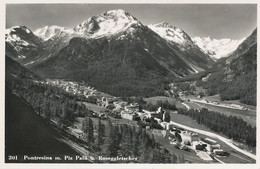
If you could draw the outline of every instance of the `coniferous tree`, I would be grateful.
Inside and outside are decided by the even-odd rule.
[[[133,129],[132,144],[132,150],[131,148],[132,152],[132,154],[135,158],[136,157],[140,154],[139,153],[138,151],[139,147],[138,132],[137,133],[135,126]]]
[[[90,146],[92,147],[94,142],[94,131],[93,122],[91,118],[87,117],[86,117],[83,122],[82,127],[82,129],[85,135],[85,138],[87,142],[89,145]]]
[[[99,151],[101,150],[101,146],[103,145],[104,141],[105,132],[105,128],[101,121],[100,117],[98,120],[97,136],[95,147],[96,150]]]
[[[102,154],[106,156],[109,156],[113,153],[111,153],[113,150],[113,141],[111,137],[112,135],[113,137],[113,128],[111,120],[108,120],[108,123],[105,130],[106,135],[105,133],[104,143],[102,147]]]
[[[95,140],[94,139],[94,131],[93,122],[91,118],[88,118],[89,128],[88,129],[87,140],[90,145],[94,145],[93,144]]]
[[[121,144],[120,148],[121,146],[121,151],[123,156],[127,156],[131,155],[132,143],[131,144],[132,138],[131,139],[132,134],[131,130],[127,125],[123,125],[122,128],[122,140]]]

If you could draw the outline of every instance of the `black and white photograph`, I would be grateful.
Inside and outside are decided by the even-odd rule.
[[[153,3],[112,3],[5,3],[5,50],[4,115],[4,164],[31,163],[114,164],[220,164],[256,164],[257,158],[257,115],[257,3],[227,3],[223,4],[191,3],[169,3],[165,4]]]

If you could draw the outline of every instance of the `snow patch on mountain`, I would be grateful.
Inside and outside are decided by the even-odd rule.
[[[245,39],[246,38],[241,39],[241,40],[223,39],[214,39],[210,37],[195,37],[191,39],[201,48],[203,52],[209,55],[213,60],[217,60],[223,57],[226,57],[236,49]]]
[[[17,26],[13,26],[15,27],[12,27],[8,29],[5,30],[5,39],[7,43],[8,41],[11,45],[17,47],[15,48],[19,48],[16,46],[29,46],[30,44],[26,41],[20,38],[16,33],[16,29],[21,29],[27,32],[25,33],[28,33],[29,32],[30,34],[30,30],[24,27]]]
[[[26,58],[26,56],[22,55],[17,56],[22,59]]]
[[[10,35],[8,34],[13,33],[17,31],[14,29],[20,28],[20,26],[15,26],[8,29],[5,29],[5,35]]]
[[[30,30],[26,28],[26,32],[29,34],[31,31]]]
[[[161,22],[163,23],[148,25],[148,27],[159,35],[163,38],[171,42],[173,42],[182,46],[184,46],[188,44],[192,44],[191,38],[181,29],[173,26],[165,22]]]
[[[40,28],[34,31],[34,34],[39,37],[46,41],[58,34],[60,34],[62,32],[71,33],[72,31],[72,30],[67,28],[53,25],[54,26],[46,26],[42,28]]]
[[[143,25],[140,22],[127,12],[123,10],[119,9],[115,10],[107,11],[99,15],[95,16],[92,17],[78,25],[73,29],[76,33],[92,38],[97,38],[105,36],[108,37],[112,35],[114,35],[120,32],[126,31],[126,30],[130,32],[136,30],[134,29],[129,29],[132,27],[139,26]]]

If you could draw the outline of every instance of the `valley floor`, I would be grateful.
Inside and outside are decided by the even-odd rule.
[[[31,155],[29,154],[46,155],[65,155],[63,154],[71,155],[84,154],[85,149],[71,140],[64,137],[64,133],[59,132],[49,125],[47,125],[41,117],[42,116],[36,114],[31,106],[27,102],[11,93],[12,92],[6,89],[6,115],[6,162],[11,162],[7,160],[8,155],[13,154],[23,155],[24,154]],[[209,137],[218,141],[222,148],[231,155],[225,157],[219,157],[210,163],[255,163],[255,155],[253,154],[238,148],[234,144],[231,140],[225,138],[223,135],[216,133],[192,120],[190,117],[178,114],[172,110],[171,115],[171,123],[176,126],[181,127],[190,131],[195,131],[205,138]],[[250,117],[251,123],[255,125],[255,114],[254,110],[234,110],[230,108],[213,105],[199,102],[190,98],[183,98],[184,102],[180,102],[173,98],[158,96],[153,98],[144,98],[145,101],[156,103],[159,100],[167,100],[171,103],[175,103],[177,108],[198,108],[200,109],[204,107],[227,115],[237,115],[242,117],[246,116]],[[147,130],[149,133],[154,134],[156,141],[171,152],[178,156],[184,156],[186,161],[190,163],[209,163],[200,159],[193,150],[189,151],[180,150],[171,145],[168,137],[163,137],[154,133],[159,133],[164,130],[157,131],[155,130]],[[105,108],[95,104],[83,102],[88,109],[100,114],[104,112]],[[110,117],[114,123],[118,123],[132,125],[137,125],[135,121],[123,119],[115,119]],[[77,118],[71,131],[80,131],[82,127],[83,118]],[[98,119],[93,118],[94,123],[96,123]],[[16,106],[12,108],[11,104]],[[16,162],[24,162],[23,160]],[[255,148],[254,150],[251,152],[255,152]]]

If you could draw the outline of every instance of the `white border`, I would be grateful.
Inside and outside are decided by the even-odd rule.
[[[62,0],[24,0],[4,0],[0,2],[0,40],[1,38],[0,47],[1,58],[0,61],[0,95],[1,93],[0,102],[0,169],[37,169],[56,169],[84,169],[88,168],[92,169],[97,168],[104,169],[102,168],[113,169],[118,168],[137,169],[152,168],[150,169],[158,168],[167,169],[165,168],[178,169],[204,169],[217,169],[221,168],[226,169],[256,169],[260,168],[259,161],[259,144],[260,136],[258,128],[259,128],[259,115],[257,115],[257,155],[256,164],[53,164],[55,163],[47,164],[8,164],[4,163],[4,151],[5,147],[4,142],[4,125],[5,121],[4,114],[4,102],[5,94],[4,96],[5,74],[5,43],[4,39],[5,25],[5,4],[10,3],[24,4],[25,3],[47,3],[51,4],[56,3],[84,3],[107,4],[139,4],[137,3],[146,4],[257,4],[257,26],[259,26],[259,1],[257,0],[217,0],[198,0],[194,1],[190,0],[151,0],[147,1],[143,0],[133,0],[131,1],[121,0]],[[257,68],[257,88],[259,88],[259,76],[260,70]],[[260,46],[258,42],[258,57]],[[257,64],[259,65],[260,60],[257,58]],[[257,92],[257,96],[259,96],[260,92],[258,89]],[[260,103],[259,98],[257,100],[257,105]],[[257,113],[259,111],[259,106],[257,106]],[[259,36],[259,30],[257,31]]]

